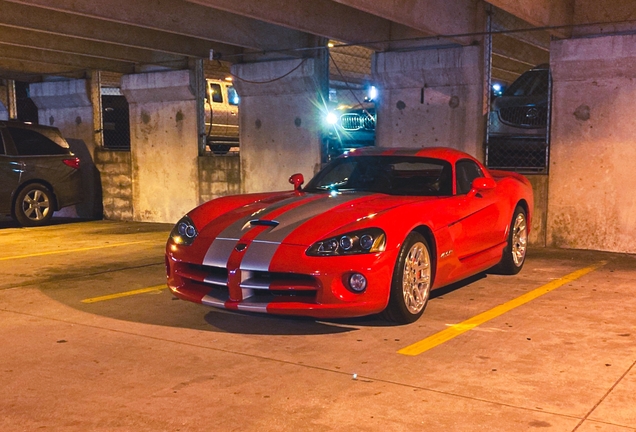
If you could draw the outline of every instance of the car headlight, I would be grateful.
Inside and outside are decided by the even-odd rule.
[[[170,234],[170,238],[177,244],[184,245],[190,245],[197,236],[198,232],[194,224],[190,218],[186,215],[175,225]]]
[[[332,112],[329,112],[326,117],[327,124],[334,125],[338,122],[338,118],[336,114]]]
[[[332,256],[356,254],[374,253],[384,251],[386,246],[386,235],[380,228],[369,228],[361,230],[347,233],[319,241],[314,244],[307,250],[306,254],[310,256]]]

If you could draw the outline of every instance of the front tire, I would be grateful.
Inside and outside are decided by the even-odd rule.
[[[504,249],[502,258],[500,262],[495,268],[498,273],[508,275],[513,275],[519,273],[525,262],[525,258],[527,250],[528,230],[526,212],[521,206],[517,206],[514,212],[509,231],[507,244]]]
[[[54,210],[53,194],[48,188],[38,183],[34,183],[27,186],[19,192],[16,198],[13,213],[16,220],[20,225],[29,227],[46,225],[51,220]]]
[[[385,319],[402,324],[412,323],[422,315],[429,299],[432,284],[433,270],[430,248],[425,238],[417,232],[412,232],[407,237],[400,251],[393,274],[389,302],[384,312]]]

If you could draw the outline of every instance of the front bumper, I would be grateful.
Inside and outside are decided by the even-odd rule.
[[[198,260],[193,260],[187,246],[178,246],[169,241],[167,246],[166,261],[169,288],[179,298],[209,306],[233,310],[285,315],[294,315],[318,318],[337,318],[363,316],[380,312],[387,306],[395,259],[389,251],[380,253],[332,257],[310,257],[305,255],[305,247],[281,244],[267,272],[246,271],[240,268],[240,264],[232,265],[234,260],[230,259],[226,268],[200,265]],[[368,284],[364,293],[354,293],[345,286],[349,277],[353,272],[361,273],[367,278]]]

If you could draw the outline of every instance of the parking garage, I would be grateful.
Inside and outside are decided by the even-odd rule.
[[[635,431],[634,249],[636,198],[632,190],[634,153],[632,109],[635,6],[628,1],[606,5],[580,0],[547,0],[528,6],[516,1],[407,1],[391,6],[356,0],[320,1],[308,5],[263,1],[234,4],[220,0],[77,3],[72,1],[24,0],[0,2],[0,117],[58,127],[82,162],[85,202],[59,211],[49,227],[20,228],[9,219],[0,221],[2,383],[7,393],[0,405],[5,430],[407,430],[476,430]],[[451,147],[470,153],[491,168],[520,171],[534,184],[535,210],[527,266],[513,278],[487,273],[436,291],[423,317],[411,325],[391,325],[376,317],[336,320],[295,319],[212,310],[173,298],[165,284],[164,246],[173,224],[195,205],[224,195],[289,189],[288,176],[299,171],[308,179],[335,155],[325,118],[335,107],[363,105],[373,120],[373,145],[380,147]],[[539,103],[506,106],[492,85],[510,88],[526,72],[541,65],[550,72]],[[236,89],[238,137],[229,136],[230,105],[223,131],[215,130],[214,84]],[[526,123],[506,130],[491,119],[515,108]],[[375,100],[364,100],[372,86],[378,91]],[[335,147],[356,144],[340,138]]]

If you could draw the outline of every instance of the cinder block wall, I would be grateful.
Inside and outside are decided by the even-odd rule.
[[[223,196],[237,194],[241,193],[240,164],[240,160],[239,155],[229,155],[225,156],[212,157],[204,156],[198,158],[199,184],[199,203],[203,203],[215,198]]]
[[[129,221],[133,220],[132,176],[132,171],[131,156],[130,152],[120,152],[95,148],[94,161],[100,173],[102,188],[104,218],[112,220],[124,220]]]

